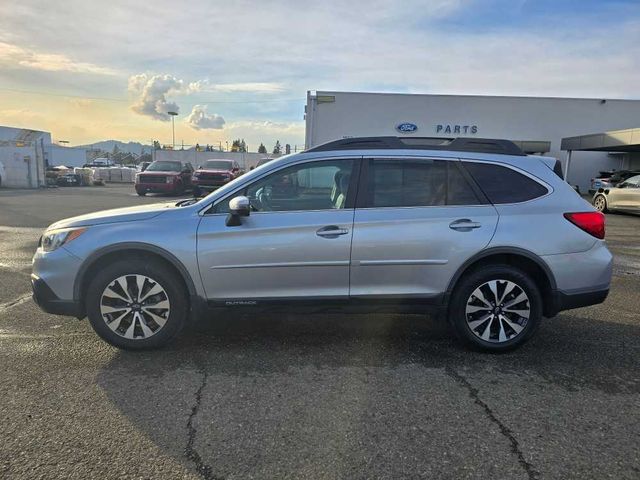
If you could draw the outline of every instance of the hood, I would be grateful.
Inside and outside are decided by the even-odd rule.
[[[150,219],[159,215],[168,209],[175,207],[175,202],[165,202],[161,203],[106,210],[64,219],[54,223],[48,227],[48,229],[87,226],[119,222],[138,221]]]
[[[181,172],[171,171],[152,171],[146,170],[142,172],[138,172],[139,174],[150,175],[160,175],[164,176],[171,175],[180,175]]]

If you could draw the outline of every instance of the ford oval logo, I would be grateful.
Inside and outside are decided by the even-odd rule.
[[[418,128],[416,124],[410,123],[401,123],[396,126],[396,130],[402,133],[411,133],[416,132]]]

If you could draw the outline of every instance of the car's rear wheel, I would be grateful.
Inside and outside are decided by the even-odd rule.
[[[171,269],[159,262],[129,259],[117,262],[99,271],[89,285],[86,296],[86,307],[89,320],[96,333],[107,342],[119,348],[132,350],[154,348],[166,344],[182,329],[188,314],[188,296],[181,281]]]
[[[192,191],[194,197],[200,197],[202,193],[201,189],[197,186],[193,186]]]
[[[146,192],[144,191],[137,191],[137,195],[141,196],[145,196],[146,194]]]
[[[530,338],[538,327],[542,316],[542,298],[537,285],[527,273],[508,265],[495,265],[476,270],[460,280],[452,296],[449,311],[449,319],[458,337],[468,346],[488,351],[505,351],[518,347]]]
[[[593,201],[593,204],[596,209],[597,210],[601,212],[606,213],[607,211],[607,204],[606,199],[604,195],[597,195]]]

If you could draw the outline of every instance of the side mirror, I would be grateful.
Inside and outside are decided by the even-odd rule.
[[[237,226],[241,225],[241,217],[246,217],[250,215],[250,203],[249,199],[245,196],[238,196],[230,200],[229,205],[229,209],[230,211],[227,217],[226,222],[226,226]]]

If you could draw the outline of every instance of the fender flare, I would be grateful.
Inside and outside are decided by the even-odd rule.
[[[197,292],[193,280],[187,269],[179,259],[166,250],[158,246],[141,242],[122,242],[124,243],[113,244],[95,251],[84,260],[79,269],[74,282],[74,300],[80,301],[82,289],[85,284],[84,278],[86,273],[94,263],[104,256],[118,251],[131,250],[141,250],[158,255],[168,262],[177,269],[183,279],[191,297],[197,297]]]
[[[449,282],[446,293],[448,297],[451,295],[455,286],[466,269],[474,263],[484,258],[498,254],[508,254],[522,256],[536,263],[542,270],[548,279],[551,290],[555,291],[557,288],[556,280],[551,270],[544,260],[539,256],[527,250],[515,247],[492,247],[479,252],[465,261],[458,269]]]

